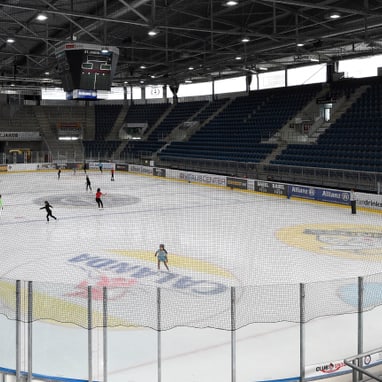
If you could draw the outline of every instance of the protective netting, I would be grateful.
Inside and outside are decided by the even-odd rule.
[[[226,330],[235,330],[253,323],[306,322],[319,317],[348,314],[372,309],[382,304],[382,273],[369,276],[300,284],[284,284],[249,286],[227,286],[216,289],[195,286],[193,292],[140,284],[126,287],[105,287],[80,284],[66,284],[42,282],[31,282],[0,279],[0,313],[13,320],[19,319],[24,322],[44,320],[73,324],[84,328],[107,327],[146,327],[158,330],[167,330],[178,326],[202,328],[208,327]]]
[[[259,193],[231,191],[221,176],[201,175],[190,179],[191,173],[168,169],[168,174],[180,180],[191,179],[192,183],[164,180],[161,176],[145,177],[119,172],[115,182],[95,171],[89,173],[95,187],[100,186],[105,193],[105,208],[100,212],[95,203],[94,194],[85,190],[85,174],[74,174],[64,171],[59,182],[55,173],[10,174],[1,185],[6,207],[1,217],[2,240],[0,286],[0,313],[8,318],[25,322],[42,320],[72,324],[82,327],[143,327],[166,330],[176,327],[215,328],[225,330],[238,329],[253,323],[302,322],[321,317],[354,313],[371,309],[382,303],[382,263],[380,257],[382,245],[382,231],[378,214],[359,214],[349,221],[350,209],[301,202],[277,193],[271,197],[259,189]],[[160,243],[165,243],[168,254],[169,272],[154,255]],[[51,202],[59,221],[46,222],[45,211],[40,210],[45,199]],[[257,186],[256,180],[228,178],[237,185]],[[200,187],[192,181],[207,181],[220,187]],[[23,192],[27,181],[33,187],[33,194]],[[280,184],[268,182],[269,189],[280,190]],[[314,190],[298,188],[301,192]],[[361,286],[358,275],[364,278]],[[138,168],[147,171],[152,168]]]

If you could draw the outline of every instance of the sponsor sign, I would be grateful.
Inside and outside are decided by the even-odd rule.
[[[56,169],[56,165],[52,163],[43,163],[41,164],[37,164],[37,170],[42,169]],[[61,168],[61,165],[60,166]]]
[[[285,195],[286,197],[288,189],[288,185],[284,184],[266,181],[257,180],[255,181],[254,190],[256,191],[270,194]]]
[[[91,169],[100,169],[101,166],[102,168],[102,170],[108,170],[115,169],[115,165],[114,163],[106,162],[89,162],[88,164],[88,168]]]
[[[317,188],[304,186],[293,185],[289,185],[289,194],[288,192],[289,197],[295,197],[314,200],[327,202],[341,204],[350,204],[350,192],[346,191],[343,191],[328,189]]]
[[[41,137],[39,132],[0,132],[0,141],[40,141]]]
[[[306,377],[312,378],[313,377],[331,377],[337,374],[341,374],[350,372],[351,368],[346,365],[342,359],[337,361],[330,361],[326,363],[319,364],[308,366],[306,367],[305,372]]]
[[[306,187],[302,186],[290,185],[289,187],[289,191],[288,193],[289,197],[295,197],[308,199],[312,199],[312,200],[316,199],[316,189],[312,187]]]
[[[153,175],[155,176],[162,177],[166,177],[166,169],[162,168],[153,168]]]
[[[128,171],[129,169],[128,164],[116,164],[116,170],[121,171]]]
[[[145,166],[137,165],[129,165],[129,170],[130,172],[134,172],[149,175],[153,175],[153,169],[154,168]]]
[[[0,172],[7,172],[8,170],[7,165],[1,165],[0,168]]]
[[[382,210],[382,195],[367,194],[363,193],[356,192],[356,201],[358,206],[360,207],[364,207],[369,209],[378,210]]]
[[[226,177],[216,175],[199,173],[189,172],[177,171],[172,174],[168,177],[172,177],[191,182],[199,182],[199,183],[215,185],[224,186],[226,185]]]
[[[350,202],[350,192],[346,191],[342,191],[327,189],[316,189],[316,196],[317,200],[324,201],[332,203],[344,204],[348,205]]]
[[[43,168],[43,164],[36,164],[38,163],[30,164],[26,164],[21,163],[17,164],[13,164],[7,165],[7,169],[9,172],[14,171],[33,171],[38,170]],[[51,167],[54,168],[55,168],[55,166]]]
[[[247,189],[247,180],[245,179],[239,178],[227,177],[227,187],[242,189]]]
[[[336,361],[331,361],[324,363],[307,366],[305,370],[305,374],[307,378],[324,377],[331,377],[337,375],[351,372],[353,370],[348,366],[347,366],[343,360],[338,360]],[[378,353],[372,353],[364,356],[362,360],[362,365],[359,366],[368,367],[375,366],[381,363],[381,353],[377,352]]]

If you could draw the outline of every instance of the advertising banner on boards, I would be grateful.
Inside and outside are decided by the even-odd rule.
[[[268,181],[255,180],[254,189],[255,191],[260,192],[271,194],[283,195],[286,196],[288,191],[288,185],[286,184],[279,183]]]

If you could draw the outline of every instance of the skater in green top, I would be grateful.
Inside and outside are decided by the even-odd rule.
[[[168,254],[166,248],[165,250],[164,244],[160,244],[159,248],[155,253],[155,258],[156,256],[158,260],[157,264],[158,268],[159,271],[160,267],[160,264],[162,261],[167,270],[169,270],[168,265],[167,266],[168,261],[167,254]]]

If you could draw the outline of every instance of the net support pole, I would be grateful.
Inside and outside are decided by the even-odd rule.
[[[363,304],[364,296],[364,286],[363,277],[359,277],[358,280],[358,329],[357,327],[358,337],[357,341],[358,343],[358,354],[362,354],[363,352],[363,308],[364,302]],[[363,376],[363,375],[360,371],[358,374],[358,380],[362,380]],[[359,360],[359,365],[357,365],[362,367],[363,360],[361,357]]]
[[[32,337],[33,333],[32,333],[33,311],[33,286],[32,281],[29,281],[28,284],[28,321],[27,319],[28,325],[28,342],[27,346],[28,352],[27,350],[28,358],[28,370],[27,381],[30,382],[32,381],[32,355],[33,357],[32,342],[33,338]]]
[[[16,382],[20,382],[21,368],[21,281],[17,279],[16,284]]]
[[[161,366],[162,361],[161,346],[161,290],[158,286],[157,291],[157,361],[158,371],[157,369],[158,377],[158,382],[161,382],[162,364]]]
[[[236,291],[235,287],[231,287],[231,382],[236,382]]]
[[[108,341],[107,333],[108,323],[108,301],[107,288],[103,286],[103,382],[107,382],[108,380],[108,351],[107,347]]]
[[[92,352],[93,345],[92,336],[92,286],[88,286],[88,381],[91,382],[93,381],[93,371]]]
[[[305,311],[305,284],[300,284],[300,332],[299,330],[300,336],[300,381],[303,382],[305,381],[305,322],[306,318]]]

